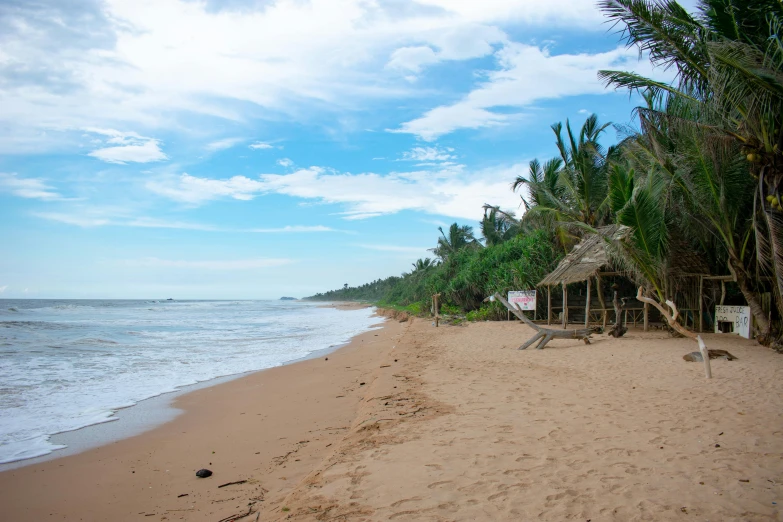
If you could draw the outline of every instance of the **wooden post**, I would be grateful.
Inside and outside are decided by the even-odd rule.
[[[704,280],[703,276],[700,276],[699,281],[699,297],[698,295],[699,302],[699,332],[702,333],[703,331],[703,280]]]
[[[436,294],[434,295],[433,296],[433,301],[435,320],[435,326],[438,327],[439,325],[439,312],[438,299],[440,295],[441,294]]]
[[[697,336],[697,341],[699,345],[699,349],[702,356],[705,368],[705,374],[707,379],[712,379],[709,354],[708,350],[704,342],[700,336]]]
[[[646,332],[648,331],[649,317],[648,303],[644,303],[644,309],[643,313],[644,317],[644,331]]]
[[[568,321],[567,292],[567,286],[564,282],[562,285],[563,291],[563,304],[562,313],[563,329],[567,328]]]
[[[551,285],[547,285],[547,294],[548,299],[547,306],[547,325],[551,325],[552,314],[551,293]]]
[[[587,282],[587,287],[586,304],[585,311],[586,315],[585,320],[585,328],[589,327],[590,313],[591,289],[591,278],[588,277]]]

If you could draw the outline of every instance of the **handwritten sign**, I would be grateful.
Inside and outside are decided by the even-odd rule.
[[[508,300],[511,305],[514,306],[518,304],[521,309],[527,311],[536,311],[536,290],[529,290],[527,291],[510,291],[508,294]]]
[[[751,318],[750,307],[744,306],[719,306],[715,306],[715,333],[720,333],[719,326],[719,322],[730,322],[733,326],[733,333],[737,334],[747,339],[751,339],[750,332]]]

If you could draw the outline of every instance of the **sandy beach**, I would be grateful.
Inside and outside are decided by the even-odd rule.
[[[0,499],[5,520],[433,520],[603,520],[780,520],[783,500],[783,358],[772,351],[735,336],[706,334],[708,347],[729,350],[738,361],[712,360],[713,380],[704,379],[702,364],[684,362],[681,356],[697,348],[691,340],[670,338],[667,333],[632,330],[621,339],[598,335],[589,347],[579,341],[555,340],[543,351],[516,349],[531,333],[519,322],[488,322],[435,328],[425,319],[386,322],[383,328],[357,337],[347,346],[328,356],[269,370],[183,396],[176,403],[186,413],[153,431],[80,454],[0,473]],[[206,466],[215,473],[209,479],[197,479],[195,471]]]

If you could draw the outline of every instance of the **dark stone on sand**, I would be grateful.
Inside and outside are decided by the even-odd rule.
[[[730,361],[738,359],[727,351],[723,350],[713,349],[708,350],[710,360],[711,359],[715,359],[722,358]],[[703,359],[701,353],[696,351],[690,353],[683,356],[683,360],[690,362],[703,362]]]
[[[196,472],[196,476],[200,478],[205,478],[209,477],[213,474],[211,470],[205,469],[201,469]]]

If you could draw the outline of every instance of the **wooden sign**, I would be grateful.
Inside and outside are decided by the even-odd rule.
[[[744,306],[721,306],[719,305],[715,307],[715,333],[720,333],[719,323],[724,322],[728,322],[732,324],[732,333],[737,334],[747,339],[751,338],[750,332],[751,316],[750,307]]]
[[[508,301],[513,306],[518,304],[521,309],[525,311],[536,311],[536,290],[529,290],[527,291],[510,291],[508,294]]]

